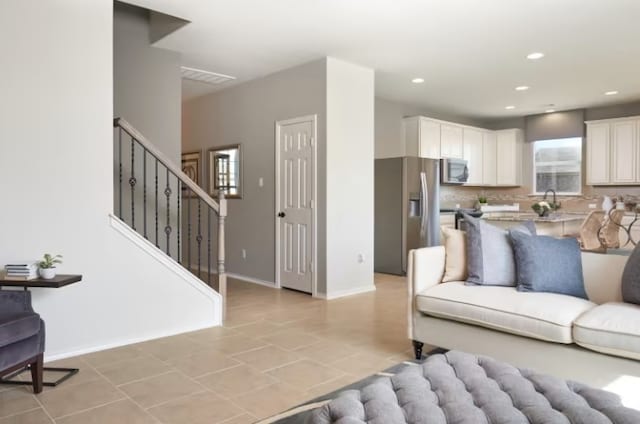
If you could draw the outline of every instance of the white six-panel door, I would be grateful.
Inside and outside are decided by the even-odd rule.
[[[316,116],[311,116],[276,122],[276,272],[276,280],[280,286],[315,294],[314,282],[315,226],[315,158]]]

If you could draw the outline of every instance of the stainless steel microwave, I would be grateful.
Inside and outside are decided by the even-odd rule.
[[[463,184],[467,182],[469,177],[468,161],[462,159],[448,158],[443,158],[441,161],[441,184]]]

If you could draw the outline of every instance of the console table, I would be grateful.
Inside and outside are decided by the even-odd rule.
[[[59,288],[82,281],[82,275],[69,275],[61,274],[51,279],[44,279],[38,278],[30,280],[7,280],[3,274],[0,278],[0,289],[3,287],[21,287],[26,291],[30,288]],[[44,367],[43,371],[63,373],[63,376],[56,380],[49,382],[47,381],[43,382],[43,386],[54,387],[67,380],[79,372],[79,368]],[[29,370],[28,366],[0,379],[0,384],[23,385],[31,385],[32,381],[16,380],[12,379]]]

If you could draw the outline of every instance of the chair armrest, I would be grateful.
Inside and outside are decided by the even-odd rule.
[[[31,303],[31,293],[28,291],[6,290],[0,290],[0,311],[9,313],[26,312],[34,312]]]
[[[409,251],[408,266],[408,326],[409,338],[413,340],[414,315],[416,311],[415,304],[416,306],[415,298],[416,294],[421,292],[426,289],[441,283],[445,268],[445,250],[444,246],[426,247]]]

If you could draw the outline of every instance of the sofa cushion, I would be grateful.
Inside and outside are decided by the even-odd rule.
[[[444,238],[444,244],[446,253],[445,264],[445,272],[441,282],[459,281],[464,280],[468,277],[467,276],[466,243],[466,235],[464,231],[445,227],[443,227],[442,231]]]
[[[0,312],[0,347],[6,346],[15,342],[26,339],[38,333],[40,329],[40,318],[37,313],[29,312],[10,313],[4,312]]]
[[[640,244],[637,244],[632,253],[628,259],[623,272],[622,281],[622,296],[624,301],[628,303],[632,303],[640,305]]]
[[[640,359],[640,305],[612,302],[598,306],[579,317],[574,324],[573,335],[576,343],[587,348],[605,353],[636,359]]]
[[[576,238],[566,238],[558,239],[547,236],[532,236],[519,231],[510,230],[509,233],[512,241],[515,254],[517,282],[518,291],[541,292],[546,292],[570,295],[587,299],[584,283],[580,248]]]
[[[463,282],[450,282],[431,287],[417,294],[416,306],[419,311],[428,315],[473,324],[514,334],[549,341],[563,343],[572,343],[572,323],[580,315],[597,305],[587,300],[569,296],[551,293],[518,292],[515,287],[468,286]]]
[[[516,286],[516,271],[514,255],[509,236],[507,231],[488,223],[484,220],[475,218],[464,214],[465,227],[467,231],[467,265],[468,275],[467,280],[468,284],[502,286]],[[528,234],[536,235],[535,224],[530,221],[514,227],[514,230],[522,231]]]

